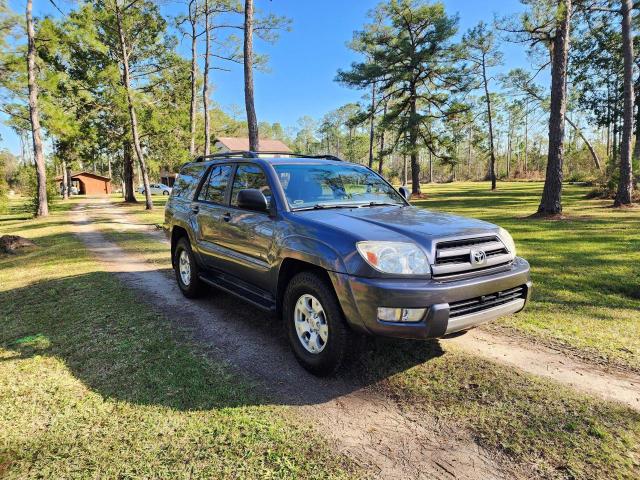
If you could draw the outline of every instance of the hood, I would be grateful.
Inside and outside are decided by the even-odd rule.
[[[432,241],[455,236],[473,236],[498,232],[499,227],[488,222],[450,214],[432,211],[410,206],[406,207],[388,206],[390,207],[367,207],[348,209],[333,209],[296,212],[302,215],[308,220],[345,231],[354,236],[359,240],[389,240],[402,241],[408,238],[423,246],[427,251],[431,250]]]

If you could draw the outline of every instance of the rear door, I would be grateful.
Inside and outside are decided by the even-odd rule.
[[[266,290],[270,290],[270,271],[271,267],[270,256],[277,221],[266,212],[257,212],[239,208],[237,204],[238,192],[243,189],[252,188],[262,191],[269,203],[273,201],[272,194],[272,188],[265,173],[259,165],[250,163],[239,163],[236,169],[230,193],[230,205],[225,208],[220,229],[218,242],[225,252],[225,261],[224,270],[238,278]]]
[[[221,229],[222,219],[228,208],[228,192],[229,182],[233,168],[232,164],[215,164],[210,167],[205,180],[192,204],[197,245],[197,249],[204,264],[211,268],[218,269],[222,266],[221,259],[223,255],[220,245],[221,239]]]

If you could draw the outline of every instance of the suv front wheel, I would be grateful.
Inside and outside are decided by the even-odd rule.
[[[334,373],[341,365],[347,352],[349,343],[351,339],[351,332],[347,326],[333,289],[324,278],[313,272],[303,272],[296,275],[288,284],[283,301],[283,314],[291,347],[297,359],[305,369],[316,375],[322,376]]]

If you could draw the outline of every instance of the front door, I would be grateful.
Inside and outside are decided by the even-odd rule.
[[[219,244],[225,250],[226,258],[224,270],[232,275],[266,290],[270,289],[270,278],[271,268],[270,255],[276,222],[267,212],[255,212],[239,208],[237,202],[238,192],[243,189],[251,188],[261,190],[269,202],[273,201],[270,186],[264,172],[259,165],[246,163],[237,165],[230,197],[230,206],[226,209],[222,219],[222,226],[220,230]]]

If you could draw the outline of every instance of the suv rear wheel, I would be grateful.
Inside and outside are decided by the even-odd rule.
[[[185,297],[190,298],[198,298],[202,293],[204,285],[198,276],[199,270],[193,253],[188,238],[182,236],[177,244],[174,253],[174,259],[173,263],[178,285]]]
[[[334,373],[343,362],[351,339],[351,332],[346,324],[335,294],[330,284],[318,274],[311,272],[303,272],[296,275],[288,284],[283,301],[283,314],[291,347],[297,359],[305,369],[316,375],[322,376]]]

